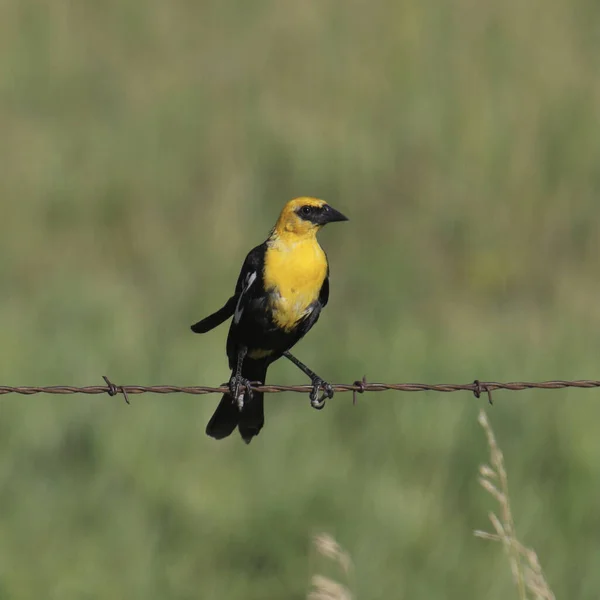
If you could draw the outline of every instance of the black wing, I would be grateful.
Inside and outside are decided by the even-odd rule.
[[[226,303],[222,308],[205,318],[191,326],[192,331],[196,333],[205,333],[211,330],[221,324],[232,316],[234,313],[237,301],[237,296],[235,295],[230,297]]]
[[[260,283],[262,286],[262,273],[264,266],[264,260],[266,249],[266,243],[263,243],[250,251],[246,257],[241,269],[236,285],[235,295],[238,297],[244,294],[244,289],[247,283],[247,279],[255,273]]]
[[[329,271],[322,285],[319,295],[319,301],[321,305],[321,309],[327,305],[329,297]]]
[[[235,293],[236,303],[234,310],[234,318],[232,326],[236,326],[240,321],[244,312],[249,309],[250,313],[259,308],[256,304],[258,298],[260,303],[264,303],[263,273],[266,244],[264,243],[250,250],[247,256],[242,267],[237,281]]]
[[[249,289],[262,273],[262,266],[264,262],[264,244],[255,248],[247,255],[237,280],[235,291],[234,295],[230,297],[224,306],[219,310],[191,326],[192,331],[196,333],[203,333],[207,332],[221,324],[232,316],[240,313],[249,299],[254,294],[248,294]],[[262,279],[260,283],[262,286]]]

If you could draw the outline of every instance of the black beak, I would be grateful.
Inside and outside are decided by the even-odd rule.
[[[333,222],[337,222],[348,221],[349,219],[344,215],[340,212],[330,206],[327,204],[323,206],[322,217],[322,223],[324,224]]]

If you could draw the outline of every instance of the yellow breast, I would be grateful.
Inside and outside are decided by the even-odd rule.
[[[327,260],[325,254],[315,238],[311,238],[293,243],[285,243],[279,240],[270,243],[265,256],[264,279],[265,288],[269,293],[269,303],[275,323],[285,330],[290,330],[311,310],[311,306],[317,299],[327,273]]]

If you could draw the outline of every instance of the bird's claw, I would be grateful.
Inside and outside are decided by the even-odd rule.
[[[229,381],[228,385],[231,395],[234,399],[240,411],[244,408],[244,397],[247,395],[248,400],[252,400],[253,396],[253,392],[251,386],[251,381],[242,377],[237,378],[234,376]]]
[[[311,406],[319,411],[324,408],[326,399],[331,399],[334,394],[333,388],[330,384],[319,378],[312,380],[313,387],[309,395]],[[323,393],[319,398],[319,393],[322,388]]]

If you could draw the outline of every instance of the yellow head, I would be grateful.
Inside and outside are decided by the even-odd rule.
[[[313,236],[326,224],[332,222],[349,220],[344,215],[330,206],[324,201],[320,199],[309,197],[299,197],[288,202],[284,207],[274,228],[273,233],[278,236],[295,236],[302,237]]]

